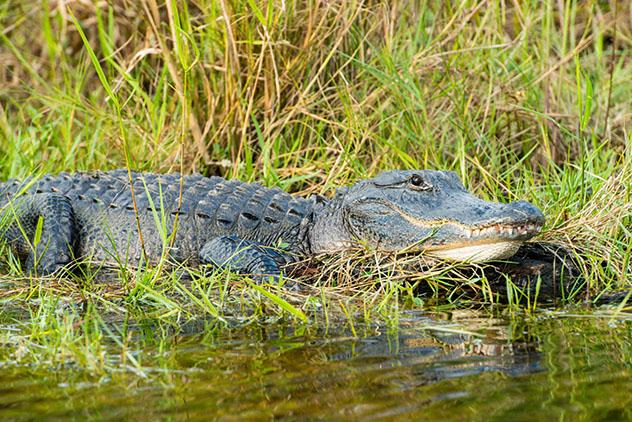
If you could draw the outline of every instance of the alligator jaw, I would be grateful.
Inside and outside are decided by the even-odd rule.
[[[464,235],[462,240],[438,246],[426,248],[426,253],[430,256],[453,261],[461,261],[474,263],[495,260],[506,259],[514,255],[525,240],[536,235],[542,228],[541,224],[528,223],[530,224],[510,225],[496,224],[473,228],[458,227]]]
[[[462,246],[430,250],[426,251],[428,255],[442,259],[453,261],[476,263],[494,260],[501,260],[506,259],[514,255],[522,244],[522,241],[499,241],[501,242],[470,244],[465,244]]]

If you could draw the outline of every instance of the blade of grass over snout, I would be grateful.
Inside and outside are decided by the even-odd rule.
[[[281,309],[305,323],[307,323],[308,319],[306,315],[299,309],[293,306],[285,300],[282,297],[267,290],[263,287],[254,282],[248,281],[248,286],[268,299],[278,306]]]

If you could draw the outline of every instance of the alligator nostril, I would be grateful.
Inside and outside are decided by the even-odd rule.
[[[545,217],[539,208],[532,204],[526,201],[517,201],[509,204],[508,205],[511,209],[517,213],[523,218],[532,221],[544,224]]]

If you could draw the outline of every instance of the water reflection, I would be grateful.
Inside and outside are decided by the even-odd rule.
[[[510,319],[483,312],[455,311],[436,313],[411,312],[394,326],[355,326],[356,337],[344,322],[330,322],[329,326],[303,326],[277,325],[239,327],[214,333],[207,322],[191,323],[165,337],[164,331],[150,324],[136,326],[132,343],[138,348],[136,354],[149,378],[144,379],[128,372],[113,372],[101,377],[74,369],[50,371],[20,366],[5,366],[0,374],[0,416],[23,417],[35,409],[53,417],[73,417],[209,419],[332,418],[442,419],[449,420],[502,418],[539,419],[608,416],[614,418],[630,417],[632,378],[632,324],[628,321],[613,322],[603,318],[562,318]]]
[[[511,375],[519,375],[543,370],[541,363],[542,355],[539,349],[538,340],[523,335],[517,336],[511,332],[511,327],[499,321],[491,325],[492,320],[485,320],[485,328],[470,326],[471,332],[462,331],[467,329],[462,325],[444,324],[420,316],[404,322],[397,331],[373,336],[344,345],[344,351],[327,357],[332,361],[353,361],[367,369],[377,365],[380,369],[389,368],[409,368],[411,374],[415,379],[411,384],[416,386],[446,379],[478,374],[482,372],[495,371]]]

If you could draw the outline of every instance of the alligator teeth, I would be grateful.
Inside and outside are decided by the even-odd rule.
[[[464,229],[464,234],[466,238],[487,237],[495,235],[501,235],[516,236],[539,231],[540,227],[539,225],[532,224],[528,224],[517,226],[504,225],[496,224],[488,227],[469,229]]]

